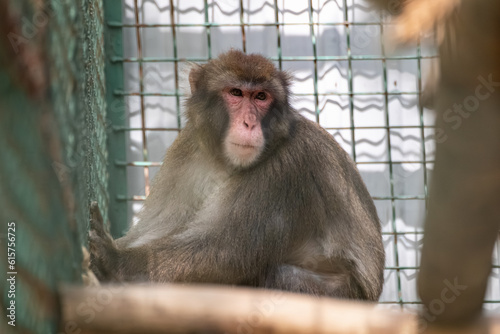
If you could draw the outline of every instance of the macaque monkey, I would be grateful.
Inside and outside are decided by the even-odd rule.
[[[168,151],[139,217],[139,222],[122,238],[114,240],[104,231],[101,218],[91,220],[90,245],[93,271],[101,281],[190,282],[249,286],[326,296],[377,301],[382,289],[385,257],[380,224],[374,204],[353,161],[328,132],[299,114],[290,105],[290,76],[276,68],[271,61],[257,54],[247,55],[239,51],[232,50],[203,65],[194,65],[189,74],[191,94],[186,103],[187,124]]]

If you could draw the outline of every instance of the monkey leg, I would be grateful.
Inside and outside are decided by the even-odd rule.
[[[338,298],[365,299],[360,287],[348,273],[320,273],[294,265],[284,264],[272,270],[265,280],[265,288],[272,289],[286,290],[286,291]]]

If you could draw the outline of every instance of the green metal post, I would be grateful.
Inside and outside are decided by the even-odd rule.
[[[118,90],[123,90],[124,81],[123,74],[123,63],[112,60],[116,58],[123,58],[123,50],[122,27],[116,28],[108,24],[105,30],[106,52],[106,65],[105,69],[106,81],[107,117],[109,133],[108,134],[108,143],[109,161],[108,166],[109,180],[110,206],[109,210],[110,230],[114,238],[122,236],[127,231],[127,203],[124,199],[127,194],[127,187],[126,166],[120,165],[119,161],[126,161],[126,139],[125,132],[120,130],[128,125],[126,117],[126,107],[124,97],[119,94],[114,94]],[[103,2],[105,22],[122,22],[122,0],[106,0]]]

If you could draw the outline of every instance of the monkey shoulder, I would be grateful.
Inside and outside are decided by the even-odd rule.
[[[144,204],[143,208],[138,215],[140,222],[131,229],[132,234],[150,235],[171,233],[192,219],[210,198],[217,195],[221,186],[228,179],[229,174],[216,163],[209,155],[204,153],[197,141],[192,127],[188,124],[181,132],[167,152],[159,171],[153,180],[151,190]]]
[[[331,193],[338,193],[347,189],[341,186],[349,183],[353,173],[357,173],[356,168],[345,151],[340,146],[330,134],[318,125],[299,115],[294,121],[289,137],[275,153],[258,168],[258,173],[253,173],[253,177],[248,179],[248,184],[260,184],[271,196],[279,190],[288,195],[289,200],[304,203],[312,199],[328,200],[332,198]]]
[[[312,195],[316,202],[320,202],[328,207],[346,210],[350,207],[355,206],[364,207],[363,211],[374,221],[378,223],[378,219],[373,201],[354,162],[349,155],[337,142],[334,137],[319,125],[301,116],[296,123],[294,132],[287,149],[289,156],[293,156],[292,178],[298,181],[292,183],[297,184],[302,191]]]
[[[294,130],[292,134],[290,144],[288,148],[290,152],[296,156],[298,160],[303,160],[310,168],[314,170],[318,169],[322,170],[326,168],[335,171],[339,171],[344,168],[352,168],[354,165],[351,159],[347,153],[337,142],[334,137],[318,124],[299,115],[294,126]]]

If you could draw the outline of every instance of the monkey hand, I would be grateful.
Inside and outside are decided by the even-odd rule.
[[[99,281],[120,281],[118,272],[119,264],[119,252],[112,237],[110,235],[105,229],[103,219],[98,206],[97,202],[92,202],[90,208],[91,218],[90,222],[89,239],[90,261],[90,268],[95,274]]]

